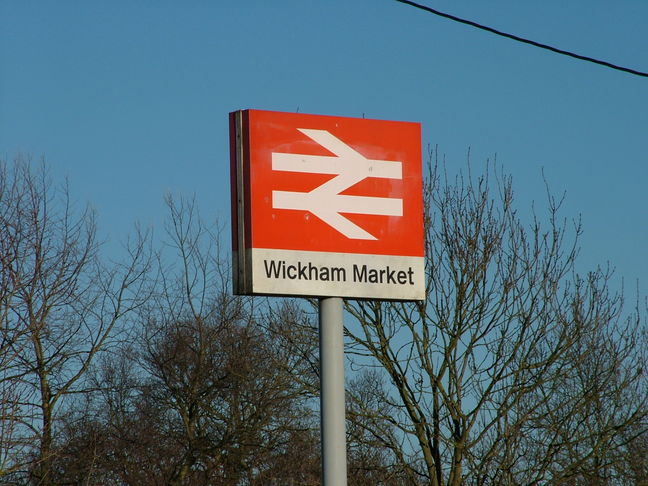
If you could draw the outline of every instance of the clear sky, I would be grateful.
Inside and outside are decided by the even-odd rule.
[[[69,178],[72,194],[80,202],[88,201],[98,210],[101,232],[114,240],[124,239],[135,221],[159,227],[165,213],[162,197],[167,191],[196,197],[204,216],[229,219],[229,157],[227,112],[250,108],[422,122],[424,146],[438,146],[450,167],[464,167],[469,148],[474,168],[493,156],[513,177],[519,204],[526,209],[533,199],[542,208],[545,200],[542,170],[554,193],[566,192],[565,217],[582,217],[584,228],[580,270],[610,262],[631,288],[638,278],[643,295],[648,290],[648,80],[544,51],[446,20],[391,0],[197,1],[132,0],[40,1],[0,0],[0,156],[10,158],[18,151],[46,157],[56,179]],[[427,5],[498,29],[642,71],[648,71],[648,2],[641,0],[610,0],[523,2],[511,0],[427,1]]]

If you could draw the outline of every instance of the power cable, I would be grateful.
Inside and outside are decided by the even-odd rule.
[[[460,18],[437,10],[410,0],[395,0],[398,2],[409,5],[433,14],[489,32],[503,37],[544,49],[559,54],[600,65],[616,70],[643,77],[648,77],[648,73],[625,67],[613,64],[609,62],[582,55],[541,43],[504,32],[495,29],[470,20]]]

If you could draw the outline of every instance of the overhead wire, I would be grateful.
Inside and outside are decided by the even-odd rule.
[[[400,3],[406,4],[444,18],[446,18],[464,24],[516,41],[527,44],[559,54],[600,65],[616,70],[642,77],[648,77],[648,73],[615,64],[602,60],[582,55],[512,34],[504,32],[482,24],[446,13],[418,3],[411,0],[394,0]]]

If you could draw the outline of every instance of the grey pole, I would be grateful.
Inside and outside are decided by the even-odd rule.
[[[332,297],[320,299],[319,306],[320,367],[321,443],[322,486],[347,486],[346,455],[345,415],[345,399],[342,298]]]

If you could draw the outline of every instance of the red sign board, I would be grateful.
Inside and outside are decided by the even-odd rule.
[[[424,250],[420,128],[418,123],[249,110],[230,113],[232,207],[235,292],[243,294],[306,295],[396,299],[424,299],[423,254]]]

